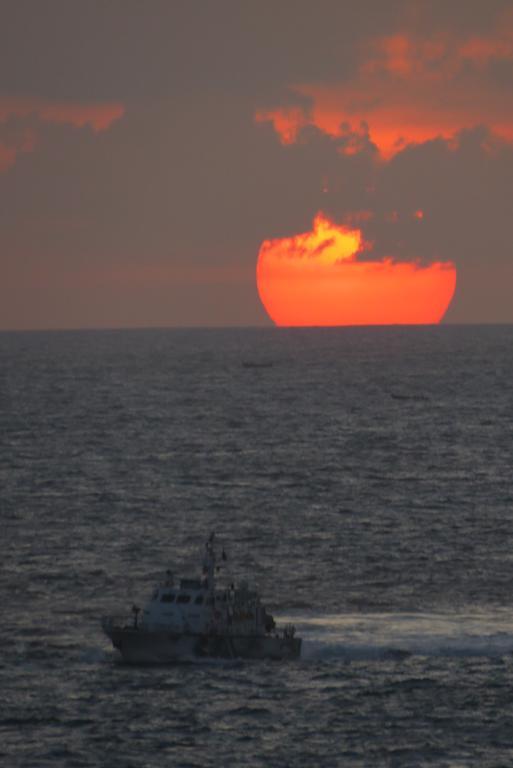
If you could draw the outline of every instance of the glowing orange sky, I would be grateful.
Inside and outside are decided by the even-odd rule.
[[[74,102],[62,102],[31,98],[0,97],[0,125],[14,118],[33,118],[35,122],[70,125],[76,128],[90,127],[95,134],[108,130],[113,122],[121,118],[125,113],[125,108],[121,103],[111,102],[86,103]],[[14,164],[19,154],[34,151],[37,145],[37,132],[32,125],[24,127],[19,135],[11,138],[8,145],[0,140],[0,173],[6,170]]]
[[[357,260],[362,243],[360,230],[335,225],[322,214],[318,214],[313,223],[312,231],[291,237],[264,241],[260,249],[257,266],[257,282],[260,298],[268,314],[278,326],[318,326],[408,324],[430,324],[440,322],[450,303],[456,286],[456,269],[452,263],[437,262],[426,266],[402,262],[395,263],[390,259],[375,261]]]
[[[52,14],[45,3],[6,2],[0,30],[3,83],[0,89],[0,187],[2,195],[0,238],[0,330],[87,327],[273,325],[259,297],[277,322],[311,323],[418,322],[513,322],[511,225],[513,212],[513,0],[384,0],[262,3],[257,2],[156,3],[155,13],[119,12],[119,3],[74,3],[52,0]],[[343,253],[322,247],[312,256],[308,240],[317,211],[357,235],[334,238]],[[457,271],[457,289],[449,302]]]
[[[375,39],[362,46],[359,67],[353,78],[339,83],[297,83],[290,86],[291,92],[308,100],[309,107],[280,107],[258,110],[255,116],[257,122],[271,122],[283,144],[296,142],[300,129],[311,124],[330,136],[342,138],[340,152],[353,154],[361,150],[369,140],[375,145],[383,159],[389,159],[407,145],[423,143],[436,138],[453,139],[460,131],[484,124],[501,139],[513,143],[513,102],[499,82],[488,74],[496,61],[513,62],[513,12],[503,16],[494,33],[487,36],[459,38],[446,34],[429,37],[420,37],[407,31]]]
[[[10,117],[26,117],[32,114],[44,122],[69,124],[78,127],[89,124],[96,133],[108,129],[113,122],[123,116],[125,109],[121,103],[110,102],[98,103],[61,102],[38,99],[19,98],[0,98],[0,122],[4,122]]]

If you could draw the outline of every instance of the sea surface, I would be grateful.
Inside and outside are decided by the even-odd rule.
[[[167,330],[0,333],[0,766],[10,767],[321,766],[513,766],[513,326],[407,328]],[[127,612],[145,599],[166,568],[194,575],[204,541],[213,530],[227,549],[229,576],[256,583],[278,622],[293,621],[303,641],[302,659],[290,663],[234,661],[131,667],[121,663],[100,628],[101,615]]]

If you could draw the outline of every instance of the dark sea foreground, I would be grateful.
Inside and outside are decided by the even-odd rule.
[[[14,766],[430,766],[511,766],[513,757],[513,327],[423,327],[409,328],[289,330],[167,330],[0,334],[0,502],[1,544],[0,766]],[[190,572],[207,535],[214,529],[223,538],[233,576],[256,582],[278,620],[293,620],[304,641],[301,661],[286,664],[241,661],[133,668],[120,664],[100,629],[100,616],[142,603],[165,568]]]

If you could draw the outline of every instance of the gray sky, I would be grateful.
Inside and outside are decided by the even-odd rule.
[[[270,323],[259,299],[254,273],[261,242],[308,231],[318,210],[340,223],[358,221],[369,247],[360,258],[419,262],[452,261],[457,269],[457,289],[446,322],[513,322],[513,14],[512,0],[359,1],[171,0],[0,0],[0,329],[173,325],[256,325]],[[285,121],[289,135],[279,131]]]

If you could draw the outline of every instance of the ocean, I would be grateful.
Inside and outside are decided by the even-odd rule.
[[[81,331],[0,334],[0,497],[1,547],[0,765],[4,767],[323,766],[513,766],[513,326],[438,326],[378,328]],[[194,574],[204,541],[213,530],[226,547],[230,575],[256,584],[279,623],[292,621],[303,640],[302,658],[296,662],[214,661],[155,667],[122,665],[100,628],[100,617],[142,604],[165,569]]]

